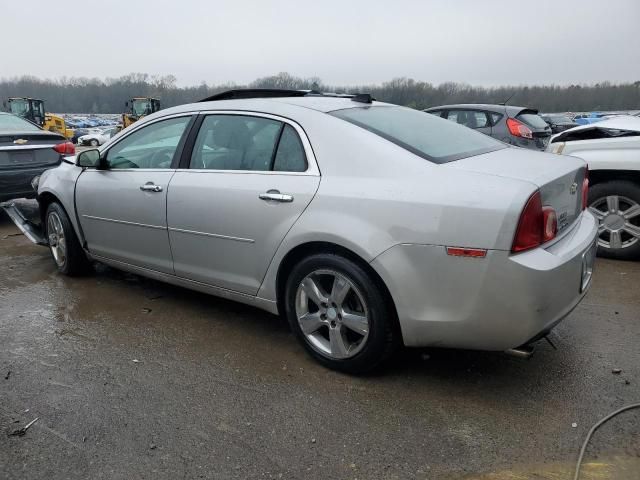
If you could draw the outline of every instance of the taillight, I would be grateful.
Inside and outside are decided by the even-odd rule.
[[[537,190],[529,199],[525,207],[520,216],[512,248],[512,252],[521,252],[535,248],[542,244],[551,240],[557,235],[557,215],[554,209],[549,206],[542,207],[541,194]]]
[[[582,210],[586,210],[588,202],[589,178],[589,171],[588,167],[586,167],[584,181],[583,179],[582,190]]]
[[[533,134],[532,130],[523,123],[513,118],[507,118],[506,122],[508,129],[511,135],[519,137],[531,139],[533,138]]]
[[[69,141],[66,142],[62,143],[61,143],[54,146],[53,149],[57,152],[62,155],[71,155],[75,154],[75,147],[73,143]]]

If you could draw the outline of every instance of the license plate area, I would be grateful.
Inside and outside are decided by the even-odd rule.
[[[590,284],[592,279],[595,260],[598,245],[597,241],[592,244],[590,248],[583,253],[582,258],[582,268],[581,281],[580,292],[582,293],[588,288]]]

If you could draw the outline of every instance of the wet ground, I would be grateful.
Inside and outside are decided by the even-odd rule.
[[[90,277],[70,279],[57,274],[47,249],[30,244],[0,212],[0,479],[177,479],[181,478],[414,479],[570,479],[581,443],[592,424],[615,409],[640,399],[640,264],[599,260],[591,293],[551,337],[558,350],[543,342],[529,361],[494,353],[429,350],[404,350],[377,374],[358,378],[329,371],[314,363],[296,342],[283,320],[252,308],[101,267]],[[583,479],[640,479],[640,409],[615,417],[596,433],[586,455]],[[7,436],[37,418],[24,436]]]

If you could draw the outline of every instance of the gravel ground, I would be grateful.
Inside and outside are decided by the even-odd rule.
[[[581,443],[591,425],[616,408],[640,400],[640,264],[598,260],[593,288],[584,301],[551,336],[558,350],[543,342],[529,361],[495,353],[436,350],[407,350],[399,353],[384,369],[366,377],[353,377],[326,370],[312,361],[295,341],[284,320],[252,308],[98,266],[95,276],[71,279],[57,274],[47,249],[30,244],[0,212],[0,479],[175,479],[180,478],[243,479],[266,478],[334,479],[570,479]],[[598,430],[587,452],[583,478],[640,479],[640,409],[622,414]],[[7,435],[38,417],[23,437]]]

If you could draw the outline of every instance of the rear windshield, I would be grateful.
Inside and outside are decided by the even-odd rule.
[[[388,106],[376,106],[372,107],[361,107],[338,110],[329,113],[378,135],[428,160],[439,164],[461,159],[505,148],[504,144],[495,140],[490,137],[458,124],[427,113],[404,107]]]
[[[20,132],[39,131],[40,128],[29,122],[21,118],[14,115],[4,115],[0,114],[0,133],[7,132]]]
[[[516,118],[521,121],[532,127],[536,128],[540,128],[544,129],[549,125],[538,115],[534,113],[528,113],[524,112],[517,115]]]

